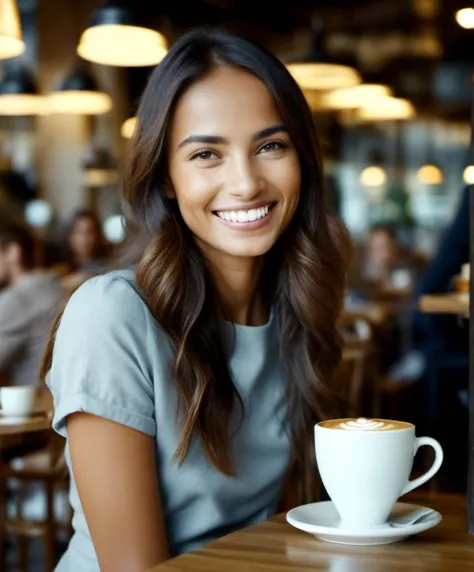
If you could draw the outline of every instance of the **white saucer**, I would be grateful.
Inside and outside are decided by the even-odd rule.
[[[367,546],[388,544],[397,542],[436,526],[443,519],[439,512],[433,511],[422,523],[411,525],[392,527],[388,524],[372,529],[364,531],[355,531],[339,528],[340,517],[332,501],[327,501],[304,505],[293,509],[288,512],[286,517],[289,524],[301,530],[309,533],[324,541],[341,544],[358,545]],[[389,519],[409,514],[424,507],[406,503],[397,502],[392,511]]]

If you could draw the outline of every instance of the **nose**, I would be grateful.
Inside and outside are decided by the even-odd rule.
[[[264,181],[256,166],[249,157],[244,156],[234,158],[229,162],[228,183],[228,190],[231,195],[242,199],[249,200],[255,197],[264,187]]]

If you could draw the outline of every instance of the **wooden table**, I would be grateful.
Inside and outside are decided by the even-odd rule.
[[[44,415],[39,415],[19,421],[12,421],[7,418],[9,417],[0,416],[0,438],[7,435],[15,435],[47,430],[51,428],[51,417]]]
[[[459,572],[474,571],[474,538],[466,532],[466,500],[464,496],[427,493],[405,496],[402,500],[433,507],[443,513],[443,520],[437,527],[399,543],[384,546],[364,547],[338,545],[321,541],[288,525],[284,513],[271,520],[229,535],[220,539],[197,551],[180,556],[154,568],[152,572],[294,572],[302,571],[359,572]]]
[[[429,295],[421,296],[419,300],[419,305],[420,311],[424,313],[441,314],[456,314],[467,317],[469,316],[469,297],[454,293],[447,293],[449,294]]]

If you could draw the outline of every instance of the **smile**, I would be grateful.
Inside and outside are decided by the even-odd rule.
[[[227,211],[215,211],[214,214],[223,220],[236,223],[248,223],[260,220],[268,216],[268,215],[275,203],[268,203],[268,204],[257,208],[233,210]]]

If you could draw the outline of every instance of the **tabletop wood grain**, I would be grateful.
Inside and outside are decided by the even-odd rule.
[[[11,435],[35,432],[38,431],[44,431],[51,428],[51,419],[45,415],[39,415],[24,419],[15,422],[15,418],[9,418],[4,416],[0,416],[0,437],[6,435]]]
[[[383,546],[361,547],[332,544],[318,540],[311,535],[297,530],[288,525],[283,514],[271,520],[245,529],[222,538],[199,550],[181,556],[153,568],[151,572],[305,572],[313,571],[346,572],[459,572],[474,571],[474,536],[467,534],[466,515],[466,497],[462,496],[431,493],[403,496],[403,501],[432,507],[442,512],[443,520],[437,527],[402,542]]]

